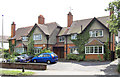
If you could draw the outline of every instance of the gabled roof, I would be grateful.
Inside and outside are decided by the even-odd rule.
[[[69,29],[69,27],[63,27],[58,35],[59,36],[66,35]]]
[[[29,27],[25,27],[19,28],[17,29],[14,37],[13,38],[9,38],[11,39],[22,40],[22,36],[27,36],[31,30],[33,26],[27,26]]]
[[[43,31],[45,35],[51,35],[56,28],[59,27],[61,27],[55,22],[51,22],[53,23],[42,24],[38,24],[38,27]]]
[[[89,26],[90,23],[94,20],[96,20],[107,28],[108,28],[108,24],[107,21],[109,20],[109,16],[103,16],[105,17],[101,17],[95,18],[96,17],[92,18],[86,19],[74,21],[73,22],[67,33],[67,35],[73,34],[76,33],[78,34],[82,32],[88,25]],[[81,30],[81,25],[82,27],[82,31]],[[61,33],[61,32],[60,31],[60,33]],[[64,34],[64,33],[63,32],[63,34]]]
[[[93,39],[86,44],[84,45],[87,46],[93,46],[100,45],[104,45],[104,43],[103,43],[98,39]]]

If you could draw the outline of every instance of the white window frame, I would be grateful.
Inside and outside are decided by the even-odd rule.
[[[33,36],[33,40],[38,40],[42,40],[42,35],[40,34],[34,34]],[[37,37],[36,38],[36,36],[37,36]],[[39,39],[38,38],[39,36]]]
[[[103,45],[102,48],[102,53],[99,53],[99,48],[100,47],[102,46],[90,46],[85,46],[85,54],[104,54],[104,47]],[[86,53],[86,47],[89,47],[89,53]],[[93,53],[90,53],[90,47],[93,47]],[[98,47],[98,52],[97,50],[98,53],[95,53],[95,47]]]
[[[93,30],[89,31],[90,37],[103,37],[103,30],[94,30],[92,31]],[[98,31],[98,32],[102,31],[102,35],[100,36],[96,36],[96,32]],[[95,36],[93,36],[94,33]]]
[[[72,40],[76,40],[77,38],[77,34],[72,34],[71,37]]]
[[[78,48],[74,47],[76,48],[71,48],[70,47],[70,54],[74,54],[73,53],[75,50],[78,51]],[[71,49],[72,49],[72,53],[71,50]]]
[[[22,41],[28,41],[28,37],[24,36],[22,37]]]
[[[59,38],[59,42],[64,42],[65,39],[64,36],[60,36]]]

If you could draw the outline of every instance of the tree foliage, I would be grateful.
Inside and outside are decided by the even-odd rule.
[[[109,6],[106,10],[106,11],[110,11],[111,13],[110,18],[109,22],[108,20],[110,32],[115,33],[113,34],[117,34],[117,33],[120,28],[120,0],[118,0],[116,1],[111,2],[110,1]]]
[[[85,44],[88,43],[89,38],[90,38],[89,34],[90,24],[86,29],[86,30],[81,33],[77,35],[77,39],[75,40],[70,40],[78,47],[78,51],[80,55],[81,55],[85,54],[84,50],[85,52]]]
[[[27,54],[30,55],[34,55],[34,41],[32,37],[29,39],[29,40],[27,48]]]

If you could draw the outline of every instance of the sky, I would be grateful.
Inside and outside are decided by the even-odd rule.
[[[38,17],[39,15],[43,15],[45,19],[45,23],[56,22],[57,22],[60,26],[65,27],[67,26],[67,15],[69,11],[71,11],[73,15],[73,21],[78,20],[90,18],[96,17],[107,16],[109,15],[109,12],[106,12],[105,10],[108,6],[109,2],[115,1],[113,0],[0,0],[0,35],[2,35],[2,19],[3,17],[4,34],[5,35],[10,36],[11,32],[11,25],[13,21],[14,21],[16,25],[16,29],[20,28],[21,27],[31,26],[38,22]],[[73,10],[70,10],[70,6],[71,8]],[[2,17],[2,15],[3,15],[5,16]]]

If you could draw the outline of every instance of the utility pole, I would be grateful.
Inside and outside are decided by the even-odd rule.
[[[3,27],[3,19],[4,15],[2,15],[2,53],[4,58],[4,52],[3,41],[3,30],[4,32]]]

